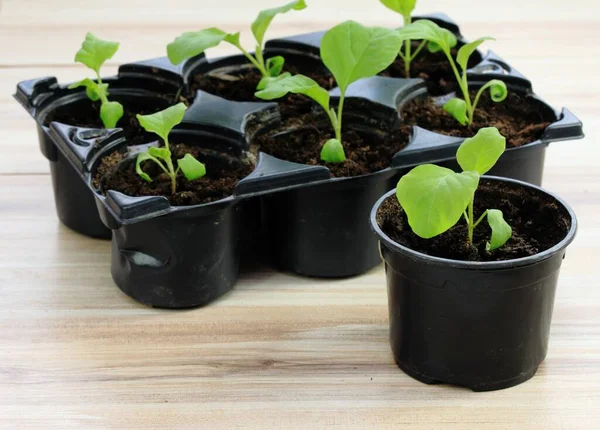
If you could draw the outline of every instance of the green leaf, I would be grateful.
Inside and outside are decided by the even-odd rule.
[[[362,78],[373,76],[385,69],[395,60],[399,52],[402,40],[395,30],[378,27],[365,27],[355,21],[347,21],[334,27],[323,36],[321,44],[321,56],[324,63],[333,74],[342,93],[346,92],[347,87],[353,82]]]
[[[190,181],[203,177],[206,173],[206,169],[204,164],[197,160],[189,153],[182,158],[177,160],[179,167],[187,179]]]
[[[451,115],[462,125],[466,125],[468,121],[467,112],[467,106],[465,101],[461,99],[457,98],[453,98],[444,104],[443,109]]]
[[[402,41],[409,40],[428,40],[428,49],[432,52],[444,51],[449,56],[451,53],[451,49],[456,46],[457,40],[454,34],[448,30],[440,27],[432,21],[421,19],[423,20],[418,20],[403,28],[396,30]]]
[[[458,51],[457,55],[456,60],[463,70],[466,70],[468,66],[468,61],[470,57],[483,42],[490,40],[496,40],[491,37],[483,37],[471,42],[466,44],[461,47]]]
[[[195,32],[186,32],[167,45],[167,52],[169,60],[172,64],[176,65],[191,57],[201,54],[207,49],[216,46],[225,41],[239,47],[239,33],[227,33],[215,27]]]
[[[75,61],[83,64],[98,73],[105,61],[113,57],[119,47],[119,42],[106,41],[98,38],[91,33],[87,33],[86,38],[82,44],[81,49],[76,54]]]
[[[504,245],[512,236],[512,229],[508,223],[504,220],[502,212],[496,209],[488,209],[487,214],[487,220],[492,230],[491,239],[486,245],[486,250],[491,251],[497,249]]]
[[[107,97],[108,95],[108,84],[104,83],[102,84],[98,84],[94,81],[88,78],[79,81],[72,84],[67,88],[74,89],[82,86],[86,88],[86,93],[88,97],[91,101],[96,101],[101,100],[102,96]]]
[[[148,149],[148,153],[154,157],[161,159],[166,161],[171,159],[171,151],[165,147],[151,147]]]
[[[256,89],[260,91],[264,89],[268,86],[278,81],[292,76],[290,72],[285,72],[275,77],[263,77],[259,82]]]
[[[462,169],[466,171],[475,171],[482,175],[486,173],[493,167],[505,150],[506,146],[506,140],[494,126],[480,129],[474,137],[465,139],[458,149],[456,156],[458,162]]]
[[[252,31],[259,46],[262,46],[265,33],[274,17],[279,14],[282,14],[292,10],[301,10],[306,8],[305,0],[296,0],[281,6],[261,11],[251,26]]]
[[[424,164],[416,167],[399,180],[396,190],[396,194],[399,202],[407,215],[409,224],[415,234],[423,238],[430,238],[438,235],[446,231],[456,224],[464,212],[466,207],[473,198],[479,182],[479,175],[475,172],[468,171],[460,173],[456,173],[449,169],[430,164]]]
[[[113,101],[109,101],[102,104],[100,108],[100,117],[103,123],[106,128],[115,128],[118,122],[123,115],[124,111],[123,106],[118,102]]]
[[[404,17],[409,17],[412,13],[415,8],[417,0],[380,0],[381,3],[389,9],[396,12],[400,14]]]
[[[322,160],[328,163],[334,163],[332,164],[340,163],[346,160],[346,158],[342,143],[336,139],[329,139],[322,148],[320,156],[321,160]]]
[[[147,160],[151,160],[156,161],[148,152],[143,152],[138,154],[136,162],[136,168],[135,168],[138,175],[148,182],[152,182],[152,180],[148,174],[147,174],[142,170],[141,163]]]
[[[137,115],[137,118],[141,125],[146,131],[154,133],[161,137],[164,141],[168,141],[168,135],[173,127],[181,123],[185,113],[186,107],[184,103],[178,103],[178,104],[150,115]]]
[[[268,83],[265,89],[255,93],[256,97],[266,100],[271,100],[283,97],[288,93],[302,94],[307,96],[316,102],[328,112],[330,98],[329,93],[313,80],[303,75],[294,75],[273,81]]]
[[[266,67],[268,72],[271,77],[275,77],[279,76],[283,69],[283,68],[285,61],[284,57],[280,56],[275,56],[277,57],[272,57],[266,60]]]
[[[500,80],[495,79],[488,82],[485,86],[490,88],[490,93],[491,97],[494,102],[501,102],[507,98],[508,92],[507,86],[504,82]]]

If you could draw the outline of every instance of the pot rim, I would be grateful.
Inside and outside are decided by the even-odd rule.
[[[386,193],[376,202],[371,211],[370,218],[371,228],[378,237],[380,242],[380,246],[384,245],[394,251],[416,260],[425,260],[428,264],[448,266],[459,269],[474,270],[494,270],[515,268],[534,264],[547,259],[566,248],[574,239],[576,234],[578,225],[576,215],[570,206],[561,198],[555,194],[544,189],[538,186],[514,179],[483,175],[480,179],[510,183],[523,187],[530,188],[554,198],[568,213],[571,218],[571,226],[565,237],[559,242],[550,248],[540,253],[530,256],[516,259],[499,261],[479,262],[456,260],[433,256],[413,250],[394,241],[382,231],[377,222],[377,213],[382,203],[389,197],[395,193],[395,188]]]

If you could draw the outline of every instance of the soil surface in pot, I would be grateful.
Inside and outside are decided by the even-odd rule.
[[[124,110],[124,114],[116,126],[123,129],[126,137],[131,139],[130,144],[133,145],[140,144],[147,140],[147,134],[140,125],[136,117],[137,114],[146,115],[155,113],[168,107],[173,104],[173,97],[167,97],[163,98],[157,97],[155,103],[149,104],[145,97],[143,101],[127,100],[121,100],[117,97],[111,100],[118,101],[123,104]],[[54,121],[74,126],[90,128],[105,128],[100,118],[100,102],[92,102],[86,99],[74,104],[70,104],[60,107],[49,113],[44,122],[47,125]]]
[[[180,173],[177,177],[177,190],[175,194],[171,194],[171,179],[153,161],[147,161],[142,164],[143,170],[154,180],[148,183],[135,172],[135,157],[121,163],[128,154],[116,151],[101,160],[94,181],[95,185],[101,184],[103,190],[115,190],[130,196],[164,196],[168,198],[172,205],[180,206],[195,205],[216,201],[231,196],[237,183],[252,172],[255,164],[249,158],[241,159],[214,150],[181,144],[171,144],[173,164],[177,167],[177,159],[181,158],[186,154],[191,154],[206,165],[206,176],[190,182]]]
[[[410,78],[419,78],[424,79],[430,95],[439,96],[447,94],[454,91],[458,88],[457,82],[454,74],[446,56],[441,52],[431,53],[425,47],[411,63]],[[387,69],[380,73],[381,76],[387,76],[397,78],[406,78],[404,67],[404,60],[399,56]],[[481,60],[480,55],[474,54],[469,60],[468,67],[475,67]],[[451,53],[456,58],[457,51],[455,48]],[[418,47],[418,43],[413,43],[413,50]]]
[[[491,234],[491,229],[485,220],[480,223],[474,231],[473,245],[467,245],[467,228],[463,218],[456,225],[444,233],[431,239],[420,238],[410,229],[405,212],[401,208],[395,195],[391,196],[382,203],[377,214],[377,222],[384,233],[394,241],[416,251],[430,255],[454,260],[475,261],[498,261],[515,259],[534,255],[550,248],[564,239],[571,226],[569,214],[549,196],[536,192],[532,189],[517,187],[493,181],[482,180],[475,196],[474,212],[476,219],[487,209],[501,209],[505,219],[512,228],[512,236],[503,247],[493,251],[486,251],[486,244]]]
[[[425,129],[447,135],[461,137],[473,137],[480,128],[495,126],[507,140],[507,147],[518,147],[535,141],[541,138],[546,128],[556,120],[553,112],[541,102],[530,96],[510,92],[507,98],[503,102],[497,103],[493,102],[487,90],[481,97],[476,109],[473,125],[469,127],[461,125],[443,109],[439,99],[429,98],[410,101],[401,109],[401,116],[404,128],[417,125]],[[471,92],[473,98],[476,92]]]
[[[410,137],[410,130],[397,128],[389,131],[380,130],[369,132],[357,130],[344,114],[342,138],[346,158],[345,162],[334,164],[326,163],[320,159],[321,148],[329,140],[335,136],[330,122],[326,115],[313,112],[283,120],[279,125],[267,133],[257,136],[253,143],[253,149],[262,151],[280,159],[307,165],[323,165],[329,168],[333,177],[352,177],[372,173],[389,167],[392,158],[396,153],[407,145]]]
[[[219,73],[219,70],[194,76],[191,88],[191,101],[195,96],[198,89],[232,101],[238,101],[267,102],[255,97],[256,88],[262,77],[259,71],[255,68],[245,65],[234,72],[230,71]],[[332,89],[335,85],[335,80],[323,65],[319,66],[313,62],[304,65],[300,64],[294,64],[286,62],[282,71],[293,74],[303,74],[316,81],[319,85],[328,90]],[[308,97],[302,95],[290,94],[273,102],[279,103],[282,117],[286,118],[291,116],[309,112],[313,103]]]

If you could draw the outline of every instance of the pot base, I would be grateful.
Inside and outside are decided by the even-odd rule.
[[[457,384],[450,379],[446,380],[442,378],[433,378],[417,371],[404,363],[394,354],[394,360],[399,368],[410,377],[423,383],[430,385],[446,383],[456,385],[463,386],[475,392],[482,392],[499,390],[509,388],[520,384],[532,378],[536,374],[538,367],[534,367],[532,370],[525,372],[518,376],[506,380],[494,381],[486,383],[482,382],[469,385],[465,384]]]

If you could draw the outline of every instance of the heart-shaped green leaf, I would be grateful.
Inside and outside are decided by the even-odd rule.
[[[108,84],[104,83],[102,84],[98,84],[94,81],[88,78],[82,80],[72,84],[67,88],[74,89],[82,86],[86,88],[86,94],[91,101],[97,101],[104,97],[108,97]]]
[[[87,33],[86,38],[82,44],[81,49],[76,54],[75,61],[83,64],[97,73],[99,73],[101,67],[105,61],[113,57],[119,47],[119,43],[100,39],[95,36],[91,33]]]
[[[186,111],[186,106],[183,102],[161,111],[148,115],[137,115],[137,118],[140,124],[146,131],[155,133],[162,138],[165,142],[168,141],[168,136],[173,127],[179,124],[182,120]]]
[[[274,17],[279,14],[282,14],[292,10],[301,10],[306,8],[305,0],[296,0],[282,6],[268,9],[261,11],[255,20],[252,24],[251,28],[255,38],[259,46],[262,46],[265,33]]]
[[[322,148],[320,156],[322,160],[326,162],[335,164],[340,163],[346,160],[346,158],[342,143],[336,139],[329,139]]]
[[[466,171],[475,171],[482,175],[488,172],[496,163],[505,150],[506,146],[506,140],[494,126],[480,129],[474,137],[465,139],[458,149],[456,156],[458,162],[462,169]]]
[[[347,21],[334,27],[323,36],[321,43],[321,57],[324,63],[334,76],[341,91],[345,93],[348,86],[359,79],[376,75],[390,65],[397,57],[402,41],[396,31],[380,27],[366,27],[354,21]]]
[[[465,101],[461,99],[457,98],[453,98],[444,104],[443,109],[451,115],[462,125],[466,125],[468,121],[467,112],[467,106]]]
[[[166,161],[171,159],[171,151],[165,147],[160,147],[162,148],[152,146],[148,149],[148,153],[152,156]]]
[[[265,89],[255,93],[256,97],[266,100],[271,100],[283,97],[288,93],[302,94],[307,96],[316,102],[328,112],[329,107],[330,97],[328,92],[312,79],[302,75],[286,76],[281,79],[276,79],[268,82]]]
[[[428,40],[428,47],[431,52],[443,51],[448,55],[450,55],[451,49],[456,46],[457,40],[453,33],[446,29],[443,29],[433,22],[425,19],[420,19],[403,28],[396,31],[400,36],[402,41],[409,40]]]
[[[123,106],[119,103],[114,101],[109,101],[102,104],[100,108],[100,117],[103,123],[106,128],[115,128],[118,122],[124,114],[124,110]]]
[[[239,33],[227,33],[215,27],[194,32],[186,32],[167,45],[167,55],[172,64],[176,65],[191,57],[201,54],[207,49],[219,45],[223,40],[239,47]]]
[[[148,182],[152,182],[152,180],[150,176],[142,170],[142,166],[141,165],[144,161],[148,160],[152,160],[156,162],[156,160],[150,154],[146,152],[143,152],[138,154],[136,161],[136,167],[135,169],[137,174],[143,179]]]
[[[502,212],[496,209],[488,209],[487,214],[487,219],[492,231],[491,240],[486,244],[486,249],[490,251],[497,249],[504,245],[512,236],[512,229],[508,223],[504,220]]]
[[[182,158],[177,160],[178,165],[181,170],[186,178],[190,181],[201,178],[206,175],[206,169],[204,164],[197,160],[189,153]]]
[[[399,202],[407,215],[409,224],[415,234],[423,238],[430,238],[438,235],[446,231],[456,224],[464,212],[466,207],[473,198],[479,182],[479,174],[470,171],[457,173],[449,169],[430,164],[425,164],[417,167],[401,178],[396,189],[396,194]]]
[[[417,0],[380,0],[381,3],[389,9],[396,12],[400,14],[404,17],[410,17],[410,16],[415,8]]]
[[[483,42],[490,40],[496,40],[491,37],[483,37],[471,42],[466,44],[462,46],[459,50],[457,54],[456,60],[463,70],[466,70],[468,66],[468,61],[470,57]]]

